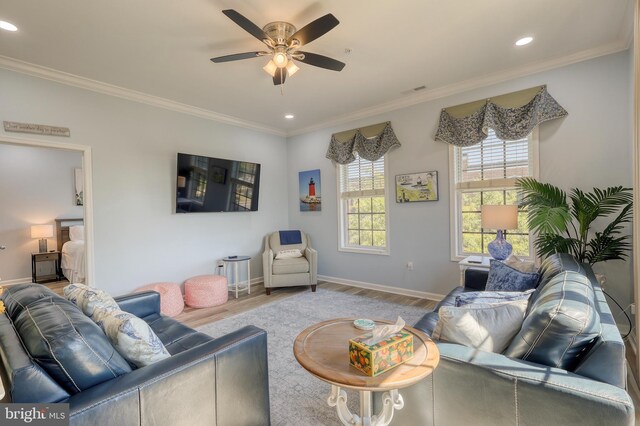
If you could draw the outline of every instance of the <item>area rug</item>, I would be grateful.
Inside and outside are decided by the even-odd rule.
[[[318,287],[316,294],[309,291],[289,297],[199,328],[203,332],[214,337],[218,337],[248,325],[254,325],[266,330],[268,334],[268,350],[271,414],[271,424],[275,426],[297,426],[305,424],[322,425],[340,425],[335,409],[328,406],[326,401],[330,391],[330,385],[314,377],[298,364],[293,354],[293,344],[297,335],[306,328],[312,325],[332,318],[347,317],[387,319],[393,321],[400,315],[410,326],[418,321],[427,311],[423,308],[388,302],[364,296],[347,294]],[[357,393],[350,391],[348,395],[350,408],[357,413]]]

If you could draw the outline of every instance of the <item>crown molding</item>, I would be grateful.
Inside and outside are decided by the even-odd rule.
[[[176,112],[235,126],[280,136],[287,137],[286,132],[282,130],[201,108],[117,86],[34,64],[0,55],[0,67],[5,69],[75,87],[140,103]]]
[[[418,94],[390,101],[366,108],[310,126],[304,128],[291,130],[287,134],[287,138],[348,123],[358,120],[438,99],[473,90],[538,73],[607,55],[627,50],[631,42],[625,37],[612,43],[561,57],[529,64],[447,85],[432,89],[428,89]]]

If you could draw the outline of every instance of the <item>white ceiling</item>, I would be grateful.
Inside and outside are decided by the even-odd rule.
[[[491,76],[510,75],[621,50],[628,46],[631,38],[633,0],[404,0],[400,1],[378,0],[274,0],[270,1],[194,0],[189,2],[170,0],[140,1],[123,0],[97,1],[58,0],[54,1],[20,0],[1,0],[0,19],[14,23],[20,29],[15,34],[0,30],[0,55],[177,102],[291,134],[325,123],[334,122],[385,105],[399,104],[475,81],[491,81]],[[348,64],[341,73],[299,64],[301,70],[286,81],[282,91],[261,68],[268,60],[263,58],[216,64],[209,61],[210,57],[265,49],[262,44],[220,12],[232,7],[261,27],[268,22],[282,20],[290,22],[298,28],[327,13],[332,13],[341,21],[337,27],[322,37],[305,46],[304,50],[332,57]],[[512,43],[523,35],[535,36],[534,43],[517,49]],[[0,66],[17,69],[10,59],[3,58]],[[416,93],[410,89],[426,84],[427,90]],[[284,120],[284,113],[295,113],[295,120]]]

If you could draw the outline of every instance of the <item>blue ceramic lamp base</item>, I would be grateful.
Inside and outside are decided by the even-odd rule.
[[[504,260],[508,258],[512,252],[512,245],[504,239],[503,233],[502,229],[497,231],[496,239],[488,244],[488,250],[492,257],[497,260]]]

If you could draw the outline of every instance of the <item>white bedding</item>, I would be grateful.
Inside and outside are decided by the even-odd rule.
[[[84,240],[78,240],[76,241],[69,241],[64,244],[62,248],[62,255],[61,268],[64,275],[70,283],[85,283],[85,244]]]

